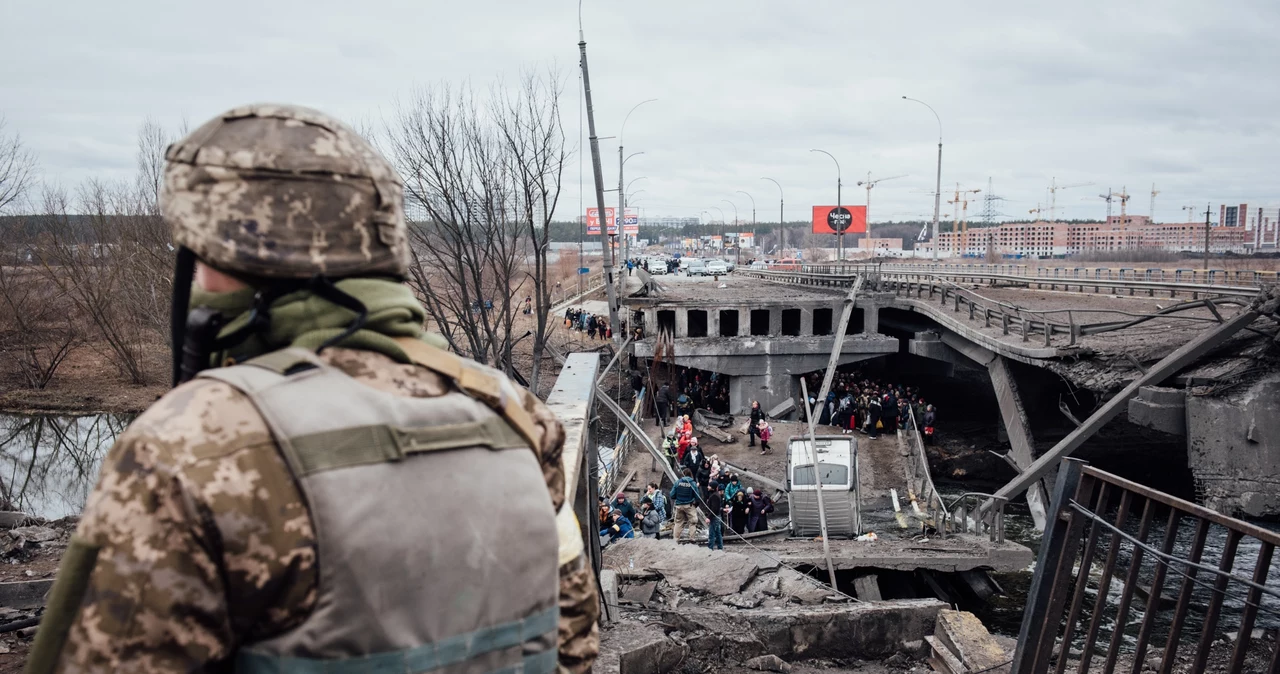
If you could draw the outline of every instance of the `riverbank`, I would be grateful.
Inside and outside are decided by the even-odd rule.
[[[17,371],[0,369],[0,412],[19,414],[53,414],[76,415],[101,414],[136,415],[144,410],[169,389],[169,351],[166,345],[156,344],[147,349],[143,367],[149,383],[143,385],[131,384],[112,362],[105,343],[90,342],[76,345],[44,389],[27,388]]]

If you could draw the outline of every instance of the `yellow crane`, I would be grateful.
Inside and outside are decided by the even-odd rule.
[[[957,182],[953,199],[947,203],[955,205],[955,222],[952,230],[959,232],[958,240],[960,256],[964,255],[967,248],[967,206],[969,202],[969,195],[981,193],[980,189],[961,190]],[[963,211],[963,217],[960,216]]]
[[[1060,185],[1056,184],[1056,177],[1053,177],[1049,187],[1050,197],[1050,222],[1055,221],[1056,215],[1056,195],[1057,191],[1061,190],[1094,185],[1096,183],[1088,182]]]

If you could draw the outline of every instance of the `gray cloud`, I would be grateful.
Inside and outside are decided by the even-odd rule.
[[[849,203],[860,203],[866,194],[853,185],[870,170],[877,176],[908,175],[875,188],[872,218],[915,218],[931,211],[937,127],[927,109],[900,99],[905,94],[928,101],[943,116],[945,187],[985,188],[988,176],[1008,202],[1005,213],[1023,213],[1042,201],[1050,179],[1097,185],[1059,193],[1059,204],[1070,217],[1100,216],[1106,204],[1088,195],[1127,184],[1133,210],[1145,213],[1151,183],[1159,188],[1158,215],[1176,218],[1185,202],[1276,201],[1275,159],[1280,153],[1277,126],[1280,6],[1271,0],[1206,3],[1190,0],[1068,3],[988,2],[853,3],[835,0],[783,2],[769,0],[620,3],[586,0],[584,12],[600,134],[615,136],[627,109],[647,97],[661,99],[635,112],[626,130],[627,150],[646,152],[628,163],[629,176],[648,176],[637,204],[654,215],[696,215],[730,198],[745,212],[753,194],[762,220],[775,218],[777,191],[764,174],[784,184],[789,218],[804,218],[810,205],[834,200],[834,165],[808,149],[819,146],[840,158]],[[215,8],[150,0],[124,4],[79,2],[12,4],[0,26],[0,110],[40,156],[46,178],[67,184],[89,177],[126,177],[132,169],[136,128],[148,115],[175,129],[249,100],[279,100],[313,105],[352,120],[377,119],[416,85],[468,81],[481,90],[528,67],[558,65],[565,78],[565,123],[574,147],[586,147],[578,132],[577,2],[442,2],[223,2]],[[579,213],[578,166],[569,170],[561,217]],[[616,183],[616,145],[604,140],[606,182]]]

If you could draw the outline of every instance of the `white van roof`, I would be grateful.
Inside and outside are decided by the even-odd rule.
[[[853,438],[846,436],[817,436],[818,454],[818,462],[848,465],[853,452]],[[809,441],[807,437],[797,437],[791,439],[789,443],[791,466],[808,465],[813,463],[813,456],[809,450]]]

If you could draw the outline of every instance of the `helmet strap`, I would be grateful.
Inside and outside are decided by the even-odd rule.
[[[194,252],[184,246],[180,246],[177,250],[171,302],[171,353],[172,381],[175,388],[182,380],[183,354],[191,291],[195,269],[196,257]]]

